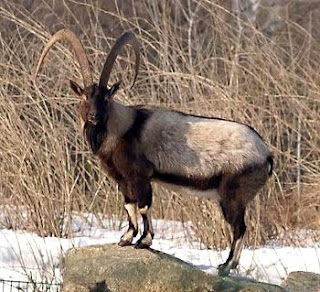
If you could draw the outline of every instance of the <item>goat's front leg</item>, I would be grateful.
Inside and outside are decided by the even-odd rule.
[[[129,226],[127,232],[123,234],[120,240],[119,245],[122,246],[126,246],[131,244],[133,240],[133,238],[137,235],[138,231],[137,214],[137,204],[129,198],[125,196],[125,204],[124,206],[126,210],[128,217]]]
[[[141,204],[138,204],[139,208],[139,211],[142,217],[144,226],[144,230],[142,235],[135,245],[136,248],[149,248],[152,244],[152,242],[154,235],[152,224],[151,211],[151,201],[149,206],[147,203],[144,207],[141,207]]]
[[[143,232],[141,236],[134,246],[137,248],[147,248],[151,246],[154,235],[152,226],[151,215],[152,194],[152,190],[149,178],[137,177],[130,180],[129,189],[131,196],[135,198],[137,202],[139,212],[142,216],[144,228]]]

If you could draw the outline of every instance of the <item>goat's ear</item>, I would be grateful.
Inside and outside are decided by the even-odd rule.
[[[70,86],[73,91],[79,96],[83,95],[84,91],[84,89],[74,81],[72,80],[70,80]]]
[[[110,89],[109,90],[109,97],[113,97],[120,87],[120,85],[122,81],[121,80],[112,85]]]

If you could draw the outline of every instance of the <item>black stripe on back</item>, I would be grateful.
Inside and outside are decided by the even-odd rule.
[[[202,191],[219,188],[221,182],[222,176],[221,174],[207,178],[189,178],[184,176],[176,175],[177,174],[162,173],[155,171],[153,177],[154,178],[163,182],[171,184],[185,187],[189,187],[198,190],[202,190]]]

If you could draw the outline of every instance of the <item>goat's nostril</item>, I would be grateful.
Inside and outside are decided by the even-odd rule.
[[[89,113],[88,118],[88,120],[92,123],[96,123],[98,120],[99,119],[98,114],[94,113]]]

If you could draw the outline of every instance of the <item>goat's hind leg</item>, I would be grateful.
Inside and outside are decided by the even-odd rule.
[[[123,234],[118,245],[123,246],[131,245],[133,238],[137,235],[138,231],[137,214],[137,204],[133,202],[130,202],[126,197],[126,202],[124,206],[126,210],[128,217],[129,226],[127,232]]]
[[[227,261],[223,264],[219,265],[218,269],[219,269],[219,276],[225,276],[229,274],[230,270],[236,268],[239,262],[240,257],[243,245],[243,241],[244,235],[246,231],[245,218],[245,207],[241,206],[234,206],[226,204],[221,203],[222,212],[226,220],[231,226],[233,234],[233,240],[231,245],[231,249]]]

